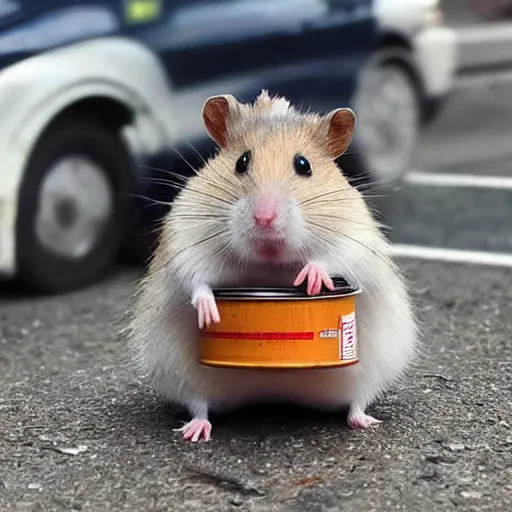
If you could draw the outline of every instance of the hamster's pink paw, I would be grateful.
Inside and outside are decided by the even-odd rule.
[[[208,326],[212,323],[220,323],[220,317],[218,309],[214,297],[204,296],[199,298],[197,302],[198,320],[198,325],[200,329]]]
[[[368,415],[363,412],[357,412],[349,415],[348,420],[348,424],[351,428],[356,429],[363,429],[380,424],[382,421],[372,417],[372,416]]]
[[[307,278],[307,291],[308,295],[317,295],[321,293],[323,283],[329,289],[335,289],[332,280],[324,269],[316,263],[307,263],[298,275],[294,282],[294,286],[298,286],[304,282]]]
[[[208,420],[204,419],[192,419],[192,420],[179,429],[175,429],[175,431],[183,433],[183,438],[186,440],[190,440],[193,442],[198,442],[202,436],[205,442],[211,440],[211,435],[212,425]]]

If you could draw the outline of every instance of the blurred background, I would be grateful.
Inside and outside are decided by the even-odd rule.
[[[146,261],[155,238],[155,227],[175,194],[164,182],[167,169],[188,176],[215,148],[204,132],[200,113],[206,97],[229,92],[243,101],[252,100],[262,88],[288,97],[294,104],[322,112],[341,106],[352,106],[359,118],[357,133],[351,148],[338,162],[341,170],[355,183],[367,182],[387,196],[376,204],[389,226],[397,255],[439,258],[490,257],[505,257],[510,248],[510,146],[512,103],[509,92],[512,33],[512,2],[505,0],[114,0],[103,1],[4,0],[0,4],[0,275],[42,293],[60,293],[80,289],[99,279],[119,260]]]

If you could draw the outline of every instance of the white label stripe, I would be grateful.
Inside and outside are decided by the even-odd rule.
[[[442,248],[402,244],[394,244],[391,248],[392,254],[397,257],[413,258],[424,260],[449,262],[498,267],[508,267],[512,268],[512,254],[506,253],[499,253],[483,251],[477,251]]]
[[[404,182],[413,185],[448,187],[479,188],[483,188],[499,190],[512,190],[512,177],[504,176],[490,176],[466,174],[449,173],[427,172],[416,171],[408,173],[404,177]]]

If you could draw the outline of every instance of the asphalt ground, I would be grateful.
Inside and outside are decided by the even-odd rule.
[[[226,417],[215,418],[212,442],[189,445],[174,430],[186,416],[164,405],[133,376],[127,364],[124,340],[115,334],[129,302],[137,270],[124,268],[97,286],[66,296],[47,298],[20,296],[10,288],[0,294],[0,511],[221,511],[236,510],[259,511],[505,511],[512,510],[512,348],[510,326],[512,295],[512,268],[405,259],[400,262],[406,271],[422,325],[423,353],[407,380],[372,407],[371,413],[385,422],[367,431],[349,431],[344,413],[327,415],[299,409],[262,407],[240,410]],[[512,242],[512,192],[472,186],[450,187],[405,183],[382,204],[395,243],[507,253]],[[428,129],[415,165],[421,172],[481,175],[512,176],[512,160],[509,156],[512,112],[507,88],[461,91],[448,104],[444,115]]]

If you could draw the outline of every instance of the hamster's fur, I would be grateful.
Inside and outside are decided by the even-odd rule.
[[[325,115],[300,114],[283,98],[271,98],[264,90],[253,104],[241,104],[231,95],[209,98],[203,109],[203,119],[210,136],[219,144],[220,150],[186,185],[175,200],[164,223],[158,247],[137,293],[129,328],[129,337],[139,369],[163,399],[186,406],[193,419],[181,429],[187,439],[209,439],[211,428],[208,418],[209,409],[220,410],[255,401],[284,400],[319,408],[333,408],[350,404],[348,422],[351,427],[363,428],[380,422],[364,412],[368,405],[401,376],[413,358],[417,341],[416,323],[404,281],[389,255],[389,246],[358,190],[349,185],[333,161],[348,148],[354,130],[355,116],[350,109],[338,109]],[[359,363],[350,367],[328,371],[264,372],[207,368],[198,364],[198,313],[200,324],[218,320],[211,288],[228,285],[291,285],[307,264],[309,283],[326,275],[341,275],[363,291],[357,298],[357,331]],[[310,164],[310,175],[302,174],[307,168],[296,168],[298,155]]]

